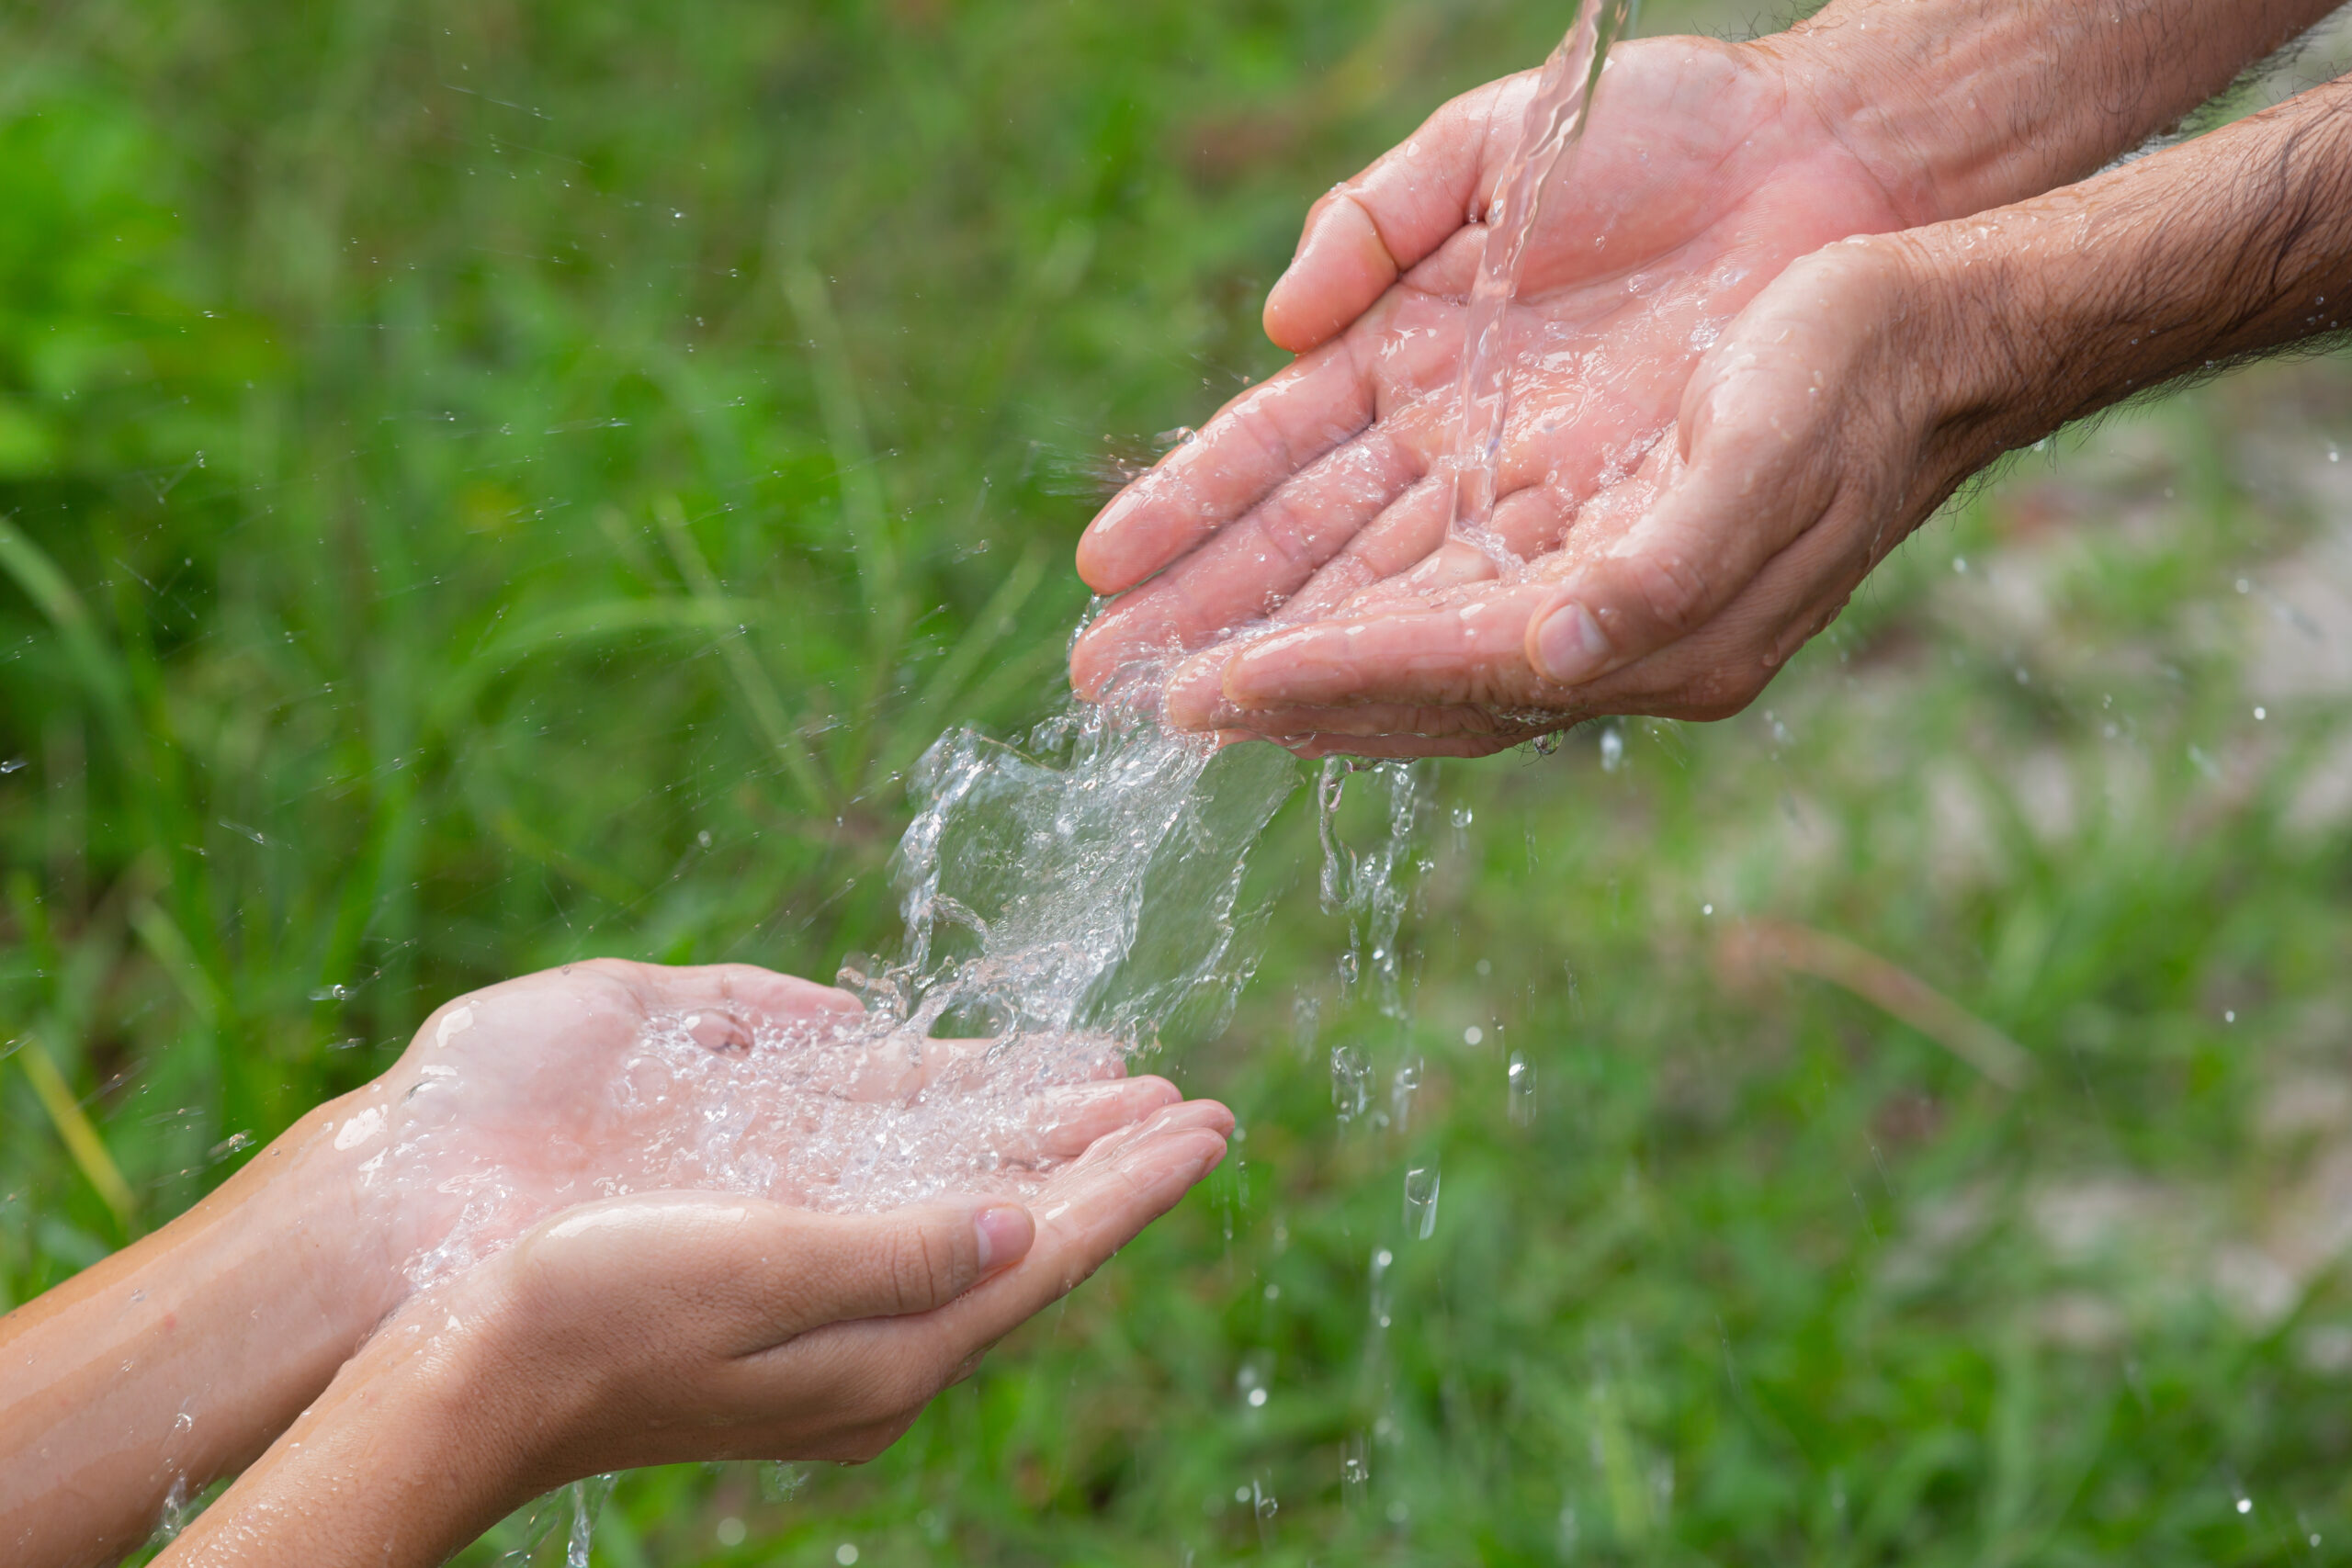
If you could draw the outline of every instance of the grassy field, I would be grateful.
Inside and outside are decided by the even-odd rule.
[[[1558,16],[1486,2],[1089,6],[938,0],[800,6],[84,0],[0,13],[0,1307],[25,1300],[180,1210],[309,1105],[379,1072],[437,999],[492,978],[594,953],[819,973],[895,939],[886,868],[910,761],[951,722],[1009,728],[1049,710],[1081,592],[1068,550],[1121,468],[1277,363],[1254,318],[1306,200],[1461,87],[1540,57]],[[1170,1037],[1156,1067],[1236,1106],[1245,1136],[1212,1183],[864,1469],[680,1468],[622,1477],[594,1538],[597,1563],[2299,1562],[2352,1560],[2352,375],[2326,360],[2248,372],[2035,454],[1924,532],[1749,715],[1708,729],[1634,723],[1425,777],[1401,1021],[1337,986],[1349,922],[1318,911],[1307,793],[1293,797],[1260,856],[1270,948],[1229,1029]],[[1645,30],[1750,17],[1654,4]],[[1381,779],[1356,777],[1343,826],[1368,833]]]

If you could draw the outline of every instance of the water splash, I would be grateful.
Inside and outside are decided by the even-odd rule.
[[[1462,421],[1453,452],[1453,486],[1448,535],[1476,545],[1506,572],[1523,563],[1491,526],[1498,472],[1510,400],[1510,308],[1516,299],[1544,191],[1565,154],[1580,138],[1610,47],[1626,30],[1631,0],[1581,0],[1575,20],[1543,68],[1523,118],[1518,144],[1498,179],[1485,220],[1486,234],[1468,306],[1459,397]]]

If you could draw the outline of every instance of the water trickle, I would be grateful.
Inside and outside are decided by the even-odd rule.
[[[1508,1073],[1508,1108],[1510,1119],[1514,1125],[1527,1127],[1533,1123],[1537,1111],[1535,1066],[1521,1052],[1513,1052],[1509,1059]]]
[[[1518,145],[1498,176],[1485,220],[1486,235],[1468,307],[1460,389],[1461,423],[1453,452],[1454,475],[1448,535],[1475,544],[1505,572],[1522,564],[1519,557],[1491,527],[1498,466],[1510,404],[1510,307],[1515,299],[1545,188],[1566,152],[1580,138],[1610,47],[1626,28],[1630,0],[1581,0],[1575,20],[1543,68],[1523,118]]]
[[[1436,1224],[1442,1177],[1436,1167],[1416,1168],[1407,1169],[1404,1181],[1404,1224],[1407,1234],[1417,1239],[1427,1240],[1433,1235]]]

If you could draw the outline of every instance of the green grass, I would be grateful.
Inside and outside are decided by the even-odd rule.
[[[755,961],[817,974],[895,938],[886,873],[909,761],[950,722],[1010,728],[1046,711],[1081,595],[1066,563],[1105,476],[1278,362],[1253,322],[1305,202],[1453,90],[1539,56],[1556,17],[1487,5],[966,6],[139,5],[100,0],[0,17],[0,1033],[39,1045],[0,1064],[0,1306],[27,1299],[185,1206],[307,1106],[378,1071],[439,998],[582,953]],[[2019,468],[1924,532],[1751,714],[1708,730],[1633,724],[1610,771],[1599,737],[1430,773],[1401,1021],[1338,991],[1348,923],[1316,909],[1314,824],[1295,796],[1261,852],[1269,951],[1229,1029],[1170,1036],[1158,1066],[1239,1111],[1247,1136],[1206,1189],[862,1470],[674,1469],[624,1477],[596,1538],[600,1563],[890,1563],[2328,1561],[2352,1556],[2352,1304],[2324,1234],[2343,1205],[2352,830],[2327,801],[2348,713],[2327,549],[2351,494],[2325,439],[2352,429],[2352,378],[2325,362],[2259,372],[2146,408]],[[1846,989],[1734,962],[1749,917],[1839,934],[1935,987],[2030,1052],[2037,1070],[2013,1093]],[[1433,1236],[1406,1235],[1406,1171],[1442,1176]],[[1333,1049],[1373,1075],[1366,1115],[1334,1115]],[[1536,1066],[1532,1124],[1506,1112],[1510,1053]],[[77,1162],[60,1134],[82,1118],[107,1152]]]

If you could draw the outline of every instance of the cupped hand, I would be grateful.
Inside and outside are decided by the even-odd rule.
[[[164,1564],[424,1564],[436,1562],[530,1495],[582,1475],[648,1464],[736,1458],[866,1460],[888,1446],[942,1388],[970,1371],[991,1344],[1088,1276],[1221,1158],[1232,1117],[1214,1102],[1189,1102],[1109,1134],[1033,1187],[1025,1207],[991,1200],[946,1201],[871,1215],[831,1215],[732,1193],[657,1192],[582,1205],[539,1224],[509,1248],[419,1295],[368,1342],[286,1434],[163,1556]]]
[[[618,1201],[575,1211],[540,1227],[496,1265],[496,1306],[514,1356],[539,1358],[531,1378],[577,1393],[552,1461],[559,1471],[580,1475],[627,1466],[718,1457],[865,1461],[888,1447],[943,1387],[967,1372],[996,1340],[1085,1279],[1153,1219],[1168,1210],[1222,1157],[1233,1118],[1221,1104],[1177,1104],[1104,1138],[1023,1193],[1025,1205],[931,1206],[849,1217],[691,1194]]]
[[[1303,357],[1239,399],[1104,509],[1080,544],[1080,574],[1115,600],[1073,649],[1073,683],[1092,695],[1127,666],[1204,649],[1170,679],[1166,708],[1176,724],[1277,736],[1312,750],[1322,734],[1347,735],[1354,750],[1485,750],[1547,727],[1546,715],[1504,711],[1520,693],[1408,677],[1426,661],[1453,672],[1460,660],[1412,637],[1385,642],[1378,660],[1351,657],[1366,615],[1409,615],[1463,586],[1498,582],[1498,562],[1446,536],[1466,298],[1484,239],[1476,222],[1511,152],[1533,79],[1526,73],[1451,102],[1403,145],[1315,205],[1294,262],[1267,301],[1269,334]],[[1924,214],[1926,195],[1899,187],[1843,117],[1815,100],[1810,56],[1794,41],[1732,45],[1682,37],[1625,44],[1611,55],[1584,140],[1554,174],[1510,318],[1515,381],[1491,527],[1530,574],[1558,581],[1644,532],[1646,505],[1679,475],[1692,432],[1667,437],[1693,411],[1692,374],[1734,318],[1796,258],[1844,236],[1895,229]],[[1590,612],[1613,652],[1635,650],[1630,610],[1597,593]],[[1306,642],[1262,633],[1315,626]]]
[[[1939,325],[1902,236],[1849,240],[1796,261],[1737,318],[1693,374],[1675,432],[1635,474],[1589,502],[1569,540],[1507,581],[1377,585],[1336,615],[1252,641],[1222,669],[1213,719],[1240,733],[1270,736],[1308,755],[1340,752],[1391,756],[1484,754],[1592,716],[1624,712],[1713,720],[1744,709],[1800,647],[1833,621],[1865,576],[1973,471],[2001,450],[1973,410],[1951,404],[1936,367],[1966,360],[1978,349]]]
[[[598,959],[522,977],[460,997],[431,1014],[396,1066],[342,1106],[334,1145],[356,1159],[359,1182],[390,1210],[390,1261],[420,1281],[458,1269],[559,1210],[600,1198],[663,1189],[723,1188],[792,1204],[828,1201],[873,1157],[877,1136],[891,1139],[901,1191],[862,1173],[879,1201],[956,1187],[1016,1188],[1023,1173],[1075,1156],[1095,1140],[1181,1098],[1164,1078],[1124,1077],[1124,1055],[1106,1042],[1064,1041],[1042,1072],[1033,1058],[987,1062],[986,1042],[939,1041],[871,1032],[849,993],[745,964],[676,967]]]

